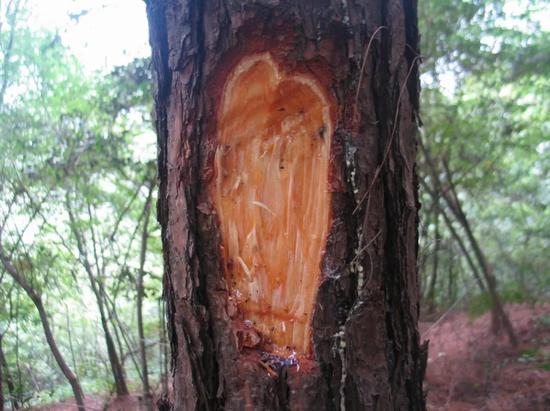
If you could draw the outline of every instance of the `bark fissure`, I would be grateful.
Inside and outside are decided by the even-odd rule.
[[[159,199],[158,218],[161,223],[166,267],[164,285],[172,353],[174,385],[173,408],[178,410],[227,409],[304,410],[425,409],[422,388],[424,348],[420,347],[417,328],[418,300],[416,263],[417,245],[417,183],[414,170],[416,117],[418,105],[416,2],[405,0],[355,2],[339,1],[260,0],[255,2],[228,0],[151,0],[147,2],[154,62],[157,75],[156,120],[159,143]],[[224,250],[223,221],[208,189],[216,174],[215,158],[219,143],[219,107],[228,75],[243,57],[267,52],[289,73],[311,76],[327,90],[334,102],[335,123],[331,146],[328,186],[331,217],[320,268],[320,281],[316,289],[310,328],[312,353],[296,358],[267,354],[254,344],[242,344],[242,322],[236,321],[239,311],[231,303],[231,287],[224,272]],[[276,204],[258,200],[254,206],[268,218],[277,213]],[[244,265],[250,272],[250,262],[243,258]],[[310,184],[324,184],[317,178]]]

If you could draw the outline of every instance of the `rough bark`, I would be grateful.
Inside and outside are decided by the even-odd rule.
[[[426,407],[422,387],[427,347],[421,346],[417,329],[419,299],[416,268],[418,209],[415,157],[416,112],[418,108],[418,41],[415,0],[363,1],[316,1],[148,0],[147,7],[156,79],[156,123],[159,146],[159,187],[158,218],[162,226],[165,266],[164,287],[171,347],[174,396],[171,407],[177,410],[251,409],[264,410],[421,410]],[[213,177],[218,109],[227,76],[243,57],[268,51],[273,59],[288,72],[307,73],[317,79],[331,97],[335,108],[335,128],[331,141],[329,183],[331,214],[330,227],[322,260],[311,328],[313,352],[297,362],[238,345],[234,323],[228,311],[229,292],[223,268],[219,222],[207,189]]]

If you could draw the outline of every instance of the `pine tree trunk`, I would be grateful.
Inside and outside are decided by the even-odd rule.
[[[173,364],[174,410],[422,410],[426,408],[422,388],[427,348],[420,345],[417,327],[419,299],[416,268],[418,207],[415,167],[418,96],[418,47],[416,0],[365,1],[237,0],[148,0],[147,5],[156,78],[156,122],[159,145],[159,190],[158,217],[161,222],[165,263],[164,287]]]

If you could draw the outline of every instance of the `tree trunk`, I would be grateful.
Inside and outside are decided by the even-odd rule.
[[[108,325],[109,320],[106,313],[106,294],[103,284],[102,273],[98,271],[96,276],[89,260],[85,245],[84,237],[78,228],[69,197],[67,192],[65,202],[70,224],[71,231],[75,237],[82,264],[88,276],[92,290],[96,299],[100,315],[100,319],[104,335],[111,369],[114,381],[116,392],[118,396],[125,396],[129,394],[124,375],[124,371],[117,352],[115,344]],[[98,265],[96,257],[96,266]]]
[[[472,231],[468,221],[459,204],[455,202],[458,208],[455,216],[463,227],[465,231],[486,280],[487,286],[492,303],[493,309],[496,311],[493,317],[493,330],[495,334],[500,330],[500,326],[503,325],[511,345],[516,346],[518,345],[517,337],[508,316],[505,311],[503,304],[497,291],[497,287],[496,280],[482,250],[481,249]],[[449,199],[447,200],[447,201],[450,206]]]
[[[115,344],[108,326],[108,321],[104,314],[100,313],[101,321],[104,332],[108,355],[112,373],[114,380],[117,396],[125,396],[129,394],[125,379],[123,368],[118,355]]]
[[[448,249],[449,270],[448,275],[448,279],[447,298],[449,306],[454,302],[456,293],[455,292],[455,271],[456,263],[454,257],[456,253],[453,246],[449,244]]]
[[[78,379],[68,365],[58,347],[51,329],[50,323],[40,296],[31,286],[27,280],[13,265],[4,252],[4,249],[0,241],[0,259],[6,271],[13,279],[25,292],[34,304],[38,312],[44,332],[47,343],[52,353],[57,364],[71,386],[75,399],[78,410],[84,411],[84,395]]]
[[[2,385],[2,381],[5,381],[7,386],[10,398],[10,401],[12,405],[12,409],[16,410],[19,409],[18,399],[13,381],[5,355],[3,350],[2,341],[3,335],[0,335],[0,381],[0,400],[0,407],[4,407],[5,401],[3,396]]]
[[[51,351],[58,365],[67,379],[72,388],[77,406],[78,410],[84,410],[84,396],[79,382],[75,374],[70,369],[58,348],[53,335],[41,298],[36,296],[31,297],[38,311],[47,341]]]
[[[136,283],[137,293],[137,322],[139,338],[139,343],[140,359],[142,374],[143,393],[144,401],[147,411],[153,411],[153,406],[152,397],[148,375],[148,369],[143,321],[143,309],[144,290],[143,281],[145,274],[144,266],[147,250],[148,228],[151,210],[152,195],[154,187],[154,183],[150,182],[148,195],[146,200],[144,217],[140,255],[140,265]]]
[[[502,325],[506,331],[509,341],[513,347],[519,344],[510,320],[504,309],[504,307],[497,290],[497,283],[492,268],[488,262],[472,230],[457,194],[449,168],[444,160],[443,164],[446,172],[447,182],[449,190],[445,191],[443,197],[452,213],[463,228],[470,243],[480,267],[486,281],[493,308],[493,330],[496,335],[499,332]]]
[[[5,361],[3,352],[2,347],[2,336],[0,333],[0,411],[4,411],[4,406],[5,402],[3,390],[4,371],[5,365]]]
[[[454,185],[451,172],[445,161],[442,162],[446,175],[446,185],[443,189],[439,179],[437,167],[426,147],[420,138],[420,145],[428,166],[435,185],[435,193],[427,188],[433,198],[439,198],[439,194],[441,194],[448,208],[465,232],[474,254],[477,260],[486,283],[492,307],[492,324],[493,332],[497,334],[501,325],[505,328],[509,340],[512,346],[517,346],[518,342],[512,325],[505,311],[499,295],[497,289],[496,279],[492,273],[492,269],[487,260],[471,228],[468,220],[463,210]],[[452,231],[452,225],[447,221],[447,224]]]
[[[168,393],[168,383],[169,367],[168,362],[169,356],[168,351],[168,344],[167,337],[166,322],[165,303],[162,297],[159,301],[159,318],[161,323],[159,341],[160,341],[159,348],[159,359],[160,381],[161,385],[162,393]]]
[[[105,311],[107,309],[104,304],[106,294],[100,279],[95,279],[92,271],[89,265],[88,265],[87,271],[91,286],[97,302],[100,315],[101,324],[104,334],[110,366],[117,396],[121,397],[129,394],[125,379],[124,371],[118,354],[116,346],[109,327],[109,319]]]
[[[443,207],[437,203],[438,211],[443,218],[447,227],[451,233],[452,238],[454,239],[459,246],[462,254],[466,260],[469,266],[481,292],[486,292],[486,288],[484,284],[480,274],[473,260],[462,239],[454,227],[453,223],[447,215]],[[421,180],[421,184],[434,200],[439,197],[428,185],[424,180]]]
[[[426,409],[422,387],[427,348],[420,345],[417,327],[419,302],[416,265],[418,209],[415,157],[416,112],[418,108],[418,42],[415,1],[395,0],[373,2],[281,0],[238,1],[230,0],[148,0],[147,6],[157,84],[156,118],[159,146],[159,192],[158,215],[162,230],[165,264],[164,288],[172,354],[175,410],[355,410]]]
[[[435,224],[434,245],[432,263],[432,275],[431,275],[429,288],[427,296],[428,304],[428,312],[431,313],[435,312],[436,307],[435,296],[435,289],[437,280],[438,268],[438,255],[440,247],[440,243],[441,239],[439,233],[439,204],[437,204],[435,208]],[[433,201],[439,201],[438,199]]]

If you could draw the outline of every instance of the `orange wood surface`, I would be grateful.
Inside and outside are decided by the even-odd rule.
[[[250,320],[261,334],[273,343],[273,351],[285,355],[295,352],[300,355],[309,355],[311,350],[310,324],[317,290],[320,280],[320,266],[329,226],[331,195],[328,189],[330,146],[334,126],[329,101],[320,84],[309,74],[288,74],[281,70],[268,52],[245,57],[236,65],[226,81],[218,114],[217,148],[215,158],[215,177],[209,188],[219,218],[227,282],[244,320]]]

